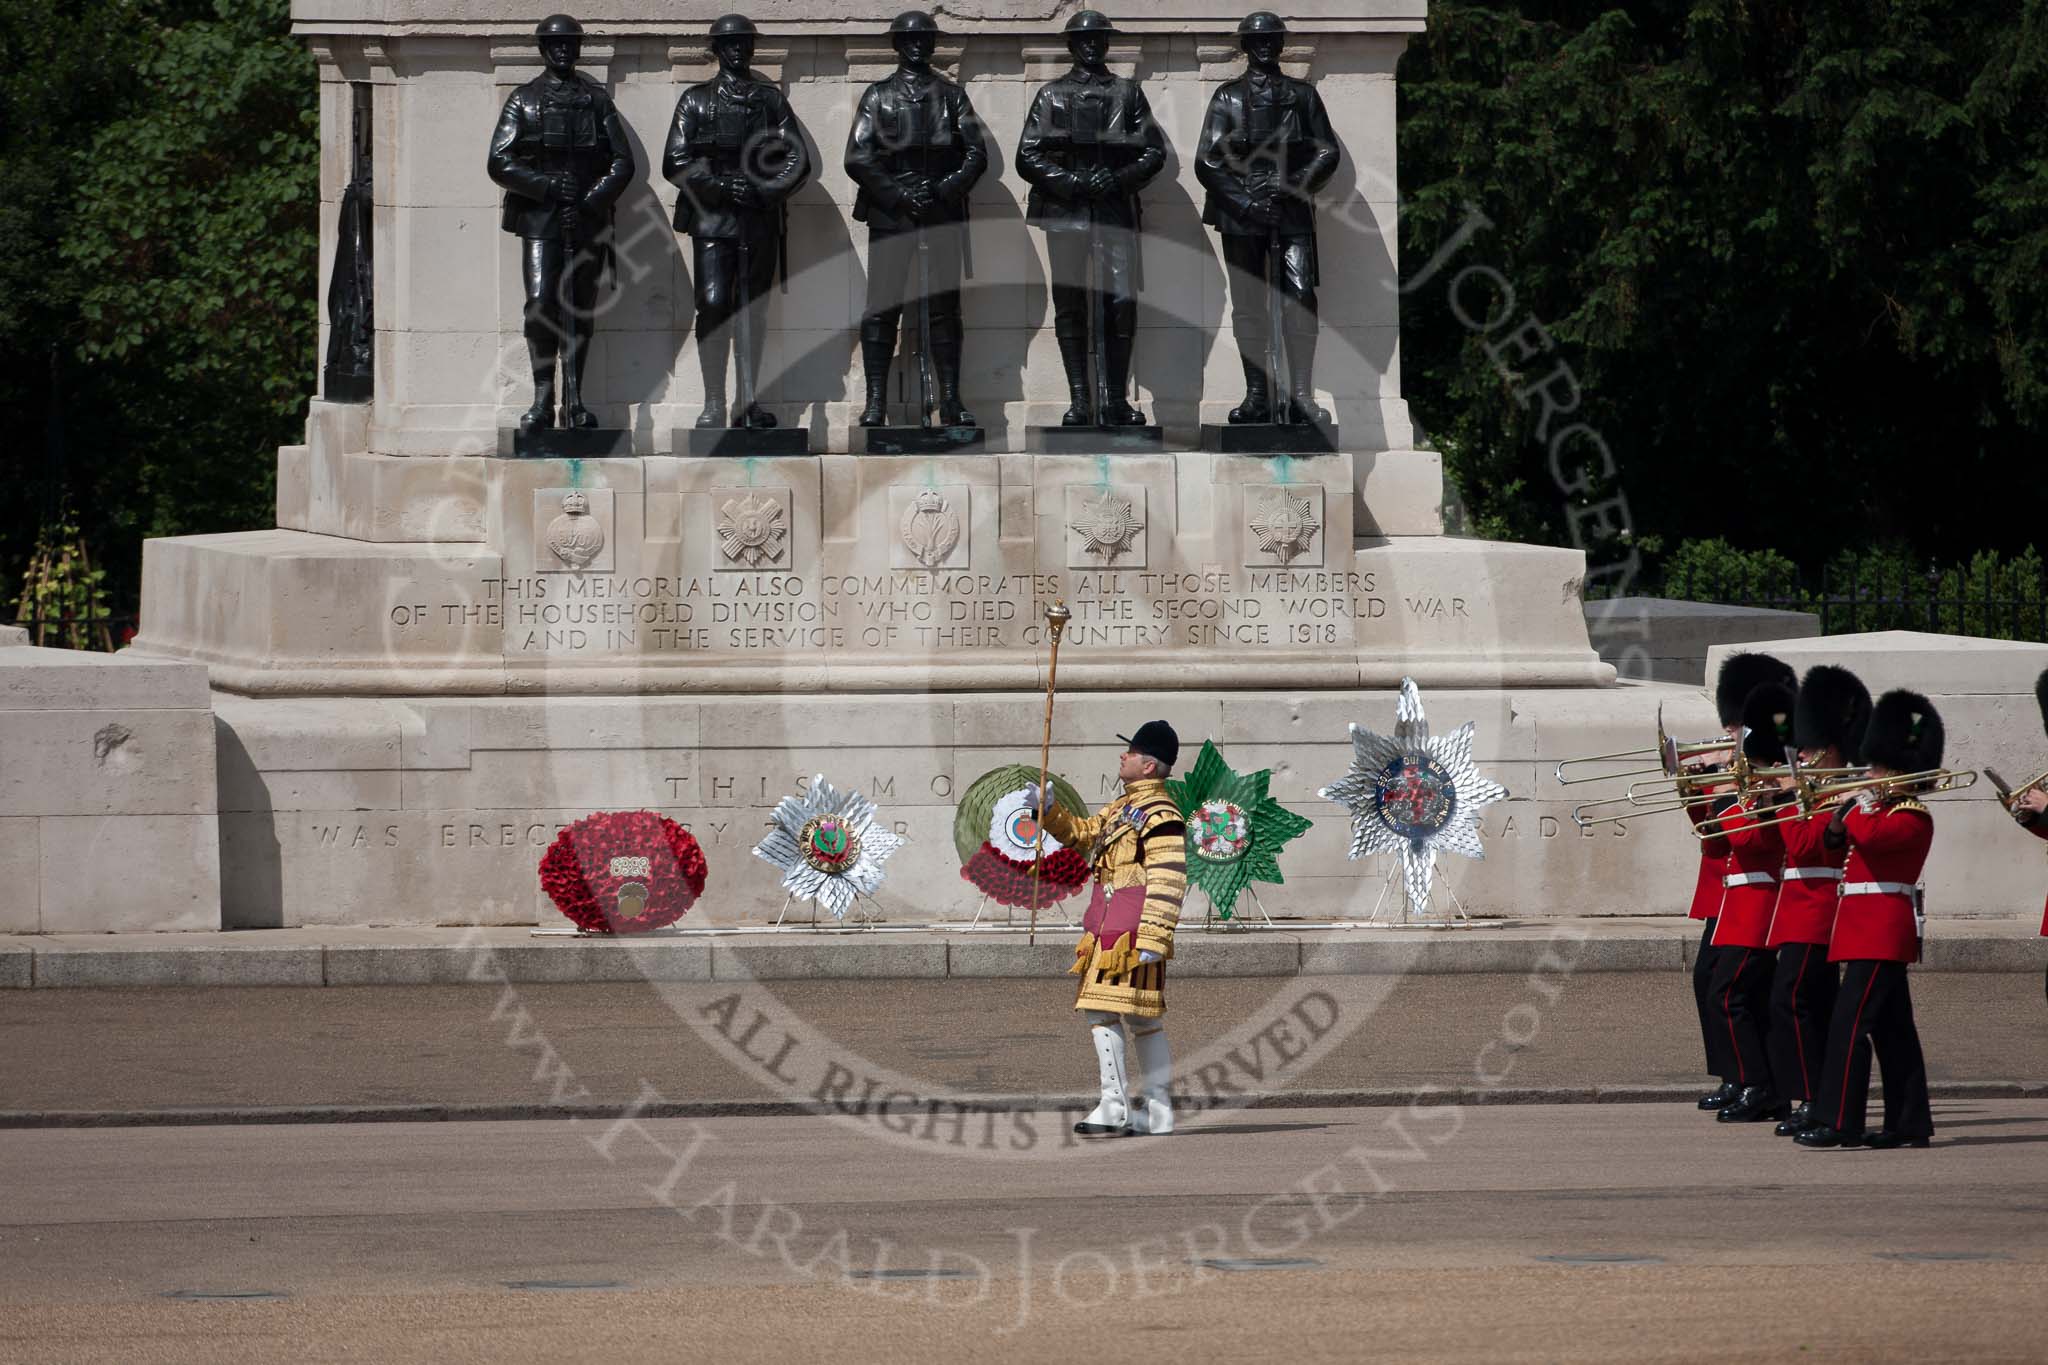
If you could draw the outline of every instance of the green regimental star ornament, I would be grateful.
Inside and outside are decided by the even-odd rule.
[[[1186,822],[1188,851],[1187,882],[1202,889],[1224,920],[1231,918],[1240,895],[1252,881],[1284,882],[1276,859],[1285,844],[1309,830],[1312,821],[1288,810],[1268,794],[1271,769],[1241,775],[1229,767],[1212,741],[1206,741],[1185,779],[1168,779],[1166,786]]]

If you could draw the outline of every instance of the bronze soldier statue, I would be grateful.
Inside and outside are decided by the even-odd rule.
[[[599,422],[580,399],[598,285],[612,258],[612,206],[635,174],[635,158],[611,98],[598,84],[576,72],[583,30],[574,18],[557,13],[541,21],[535,32],[547,72],[521,85],[507,99],[493,135],[487,161],[488,175],[504,189],[502,228],[522,238],[524,329],[534,381],[535,399],[518,424],[523,434],[555,427],[556,362],[562,360],[561,425],[571,428],[595,428]]]
[[[1197,153],[1196,174],[1207,193],[1202,222],[1219,230],[1230,281],[1233,322],[1247,389],[1245,401],[1228,415],[1230,423],[1327,423],[1329,415],[1314,402],[1313,370],[1318,328],[1314,194],[1332,177],[1340,156],[1325,108],[1312,84],[1283,75],[1278,65],[1287,30],[1278,15],[1262,11],[1249,15],[1236,30],[1249,62],[1246,74],[1219,87],[1210,102]],[[1283,348],[1287,383],[1284,393],[1277,385],[1278,341]]]
[[[1031,185],[1026,220],[1046,230],[1052,277],[1055,330],[1072,399],[1062,425],[1143,426],[1145,417],[1126,400],[1136,325],[1136,295],[1139,282],[1140,191],[1165,165],[1165,141],[1137,82],[1113,75],[1106,66],[1109,37],[1116,31],[1108,18],[1095,10],[1082,10],[1063,29],[1075,64],[1067,74],[1041,87],[1031,105],[1015,156],[1018,171]],[[1089,374],[1092,337],[1096,375],[1092,395]],[[1091,263],[1096,270],[1094,291],[1088,285]]]
[[[786,200],[809,178],[810,162],[804,135],[783,93],[750,72],[757,30],[746,17],[730,13],[710,25],[710,44],[720,68],[717,78],[688,87],[679,99],[665,149],[663,175],[679,188],[675,228],[694,237],[695,328],[706,402],[695,426],[710,429],[726,425],[727,325],[739,372],[731,425],[760,429],[775,427],[775,418],[758,404],[759,368],[765,340],[760,304],[780,273],[786,274]]]
[[[936,372],[940,426],[975,426],[960,397],[962,328],[959,289],[970,191],[988,167],[982,126],[964,90],[932,69],[931,60],[940,31],[931,14],[913,9],[898,16],[888,30],[901,63],[895,74],[869,85],[861,96],[845,150],[844,167],[858,189],[852,217],[870,226],[866,303],[860,333],[866,392],[861,427],[887,426],[887,380],[905,300],[914,299],[919,312],[920,362],[919,422],[927,420],[932,406],[929,369]]]

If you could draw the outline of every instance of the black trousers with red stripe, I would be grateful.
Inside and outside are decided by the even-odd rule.
[[[1819,1122],[1852,1135],[1864,1130],[1873,1051],[1883,1076],[1884,1129],[1904,1137],[1930,1137],[1933,1131],[1925,1063],[1913,1015],[1905,963],[1891,961],[1856,960],[1846,964],[1837,997],[1815,1110]]]
[[[1724,1051],[1732,1062],[1733,1074],[1723,1077],[1743,1086],[1771,1087],[1772,1079],[1766,1044],[1769,1027],[1769,1006],[1776,956],[1767,949],[1724,947],[1718,949],[1709,985],[1709,1001]]]
[[[1770,997],[1770,1020],[1767,1047],[1775,1092],[1786,1098],[1812,1100],[1817,1094],[1827,1049],[1830,1026],[1837,993],[1839,968],[1828,961],[1829,945],[1789,943],[1779,946]]]
[[[1728,1050],[1725,1030],[1720,1026],[1718,1012],[1712,1004],[1711,984],[1715,962],[1720,951],[1711,944],[1718,919],[1710,917],[1705,920],[1702,936],[1692,971],[1692,985],[1701,1028],[1707,1072],[1724,1081],[1734,1081],[1735,1060]]]

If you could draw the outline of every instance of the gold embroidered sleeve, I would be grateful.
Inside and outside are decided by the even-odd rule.
[[[1097,836],[1102,824],[1102,816],[1076,816],[1054,801],[1047,804],[1042,812],[1041,818],[1046,832],[1069,848],[1076,848],[1085,854],[1088,846]]]
[[[1157,952],[1164,960],[1173,957],[1173,938],[1184,897],[1186,882],[1186,834],[1184,822],[1177,816],[1149,821],[1143,833],[1141,853],[1145,869],[1146,896],[1135,941],[1141,951]]]

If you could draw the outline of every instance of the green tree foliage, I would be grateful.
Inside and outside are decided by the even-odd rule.
[[[315,64],[290,34],[287,0],[0,0],[0,251],[0,408],[37,498],[19,483],[0,528],[0,579],[11,581],[68,484],[84,538],[99,550],[118,600],[133,600],[144,536],[269,525],[276,445],[293,438],[314,373],[318,163]]]
[[[1777,544],[1814,568],[1846,544],[1885,536],[1943,556],[2036,539],[2047,502],[2037,474],[2048,417],[2048,3],[2043,0],[1712,0],[1474,5],[1439,0],[1399,67],[1403,259],[1411,276],[1484,216],[1440,272],[1403,299],[1404,390],[1426,429],[1439,438],[1475,528],[1539,539],[1569,539],[1572,511],[1624,496],[1633,526],[1674,542],[1720,535],[1739,545]],[[1589,422],[1613,451],[1615,472],[1567,495],[1552,476],[1547,443],[1572,421]],[[1549,417],[1534,387],[1564,363],[1578,386],[1576,410]],[[1508,336],[1533,317],[1550,335],[1528,356]],[[1595,447],[1575,437],[1560,460],[1568,477],[1587,465]],[[1548,391],[1561,405],[1575,396],[1560,380]],[[1581,511],[1581,536],[1601,529]]]

